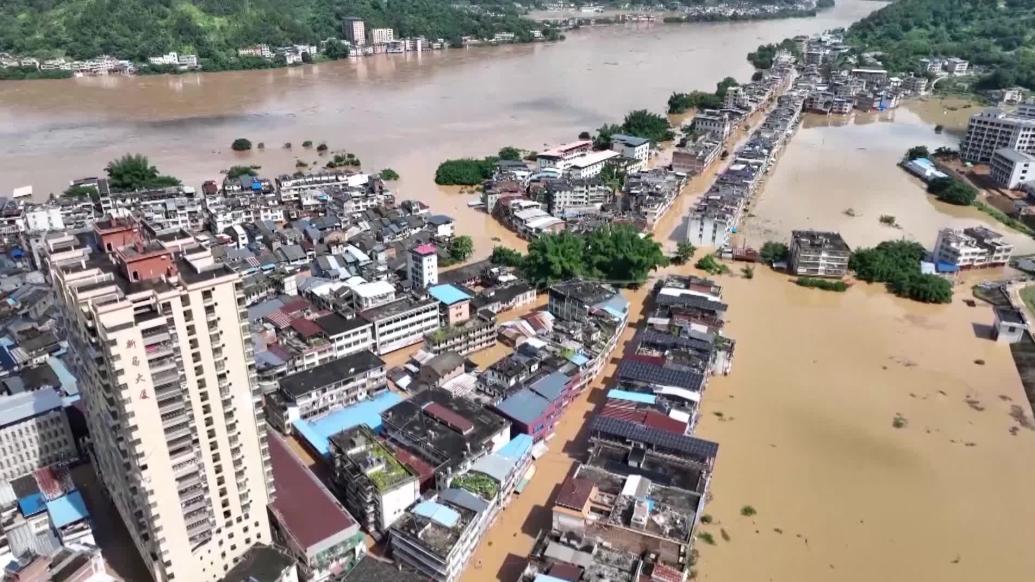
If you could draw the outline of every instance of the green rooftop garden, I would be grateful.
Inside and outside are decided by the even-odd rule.
[[[493,499],[499,490],[499,485],[497,481],[488,476],[481,473],[473,472],[469,472],[453,479],[451,486],[466,490],[479,496],[487,500]]]
[[[384,491],[388,489],[410,476],[410,474],[402,464],[397,459],[381,446],[374,446],[369,449],[370,454],[384,463],[384,468],[367,474],[379,491]]]

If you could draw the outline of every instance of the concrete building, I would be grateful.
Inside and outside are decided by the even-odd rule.
[[[964,75],[968,72],[969,66],[969,61],[955,57],[944,60],[944,70],[950,75]]]
[[[476,547],[487,525],[490,504],[476,495],[461,489],[446,489],[433,499],[422,501],[405,514],[391,529],[393,554],[395,559],[425,577],[436,582],[453,582],[459,579],[468,560]]]
[[[994,108],[989,108],[972,116],[969,121],[967,131],[960,145],[960,152],[963,160],[973,163],[989,163],[997,150],[1008,148],[1027,154],[1035,154],[1035,111],[1020,110],[1016,113],[1010,113]]]
[[[847,272],[851,252],[849,247],[838,233],[815,231],[793,231],[789,254],[789,265],[791,273],[799,276],[814,277],[843,277]]]
[[[145,564],[157,580],[217,581],[224,577],[254,544],[271,542],[266,504],[273,489],[259,388],[255,376],[251,342],[247,339],[241,276],[215,261],[209,251],[196,246],[174,251],[153,240],[145,240],[136,222],[105,219],[95,224],[93,254],[76,256],[75,249],[50,248],[50,272],[59,300],[63,329],[67,333],[73,371],[81,388],[94,465]]]
[[[370,31],[370,36],[371,44],[386,44],[392,42],[394,39],[394,30],[390,28],[372,28]]]
[[[622,134],[615,134],[611,136],[611,149],[619,153],[624,157],[632,159],[642,163],[647,162],[650,151],[650,140],[639,137]]]
[[[274,481],[278,493],[269,507],[274,538],[279,546],[289,551],[297,563],[302,579],[313,582],[323,582],[337,577],[342,571],[347,571],[366,554],[366,547],[357,522],[353,518],[312,472],[291,450],[286,441],[271,430],[268,435]]]
[[[437,248],[432,244],[426,243],[417,246],[410,250],[408,256],[407,271],[411,287],[415,289],[422,289],[438,284],[438,265]]]
[[[996,184],[1007,189],[1018,189],[1024,184],[1035,180],[1035,155],[1008,148],[1000,148],[994,152],[990,162],[990,175]]]
[[[345,17],[342,27],[344,39],[354,47],[360,47],[366,44],[366,33],[365,24],[362,19],[355,17]]]
[[[572,162],[576,159],[588,153],[592,150],[592,141],[586,140],[582,140],[561,145],[539,153],[537,156],[537,162],[540,170],[554,169],[560,172],[564,171],[571,167]]]
[[[267,408],[270,414],[270,421],[284,432],[290,432],[292,424],[299,419],[308,420],[375,396],[387,389],[384,361],[369,350],[364,350],[285,377],[279,380],[279,390],[267,397]]]
[[[589,281],[577,280],[556,283],[550,287],[548,293],[548,310],[557,317],[564,320],[583,321],[587,320],[590,312],[595,306],[603,304],[617,295],[616,291],[608,285]]]
[[[392,524],[403,515],[407,508],[420,497],[420,485],[417,473],[400,461],[389,447],[383,443],[365,424],[347,430],[331,437],[329,444],[333,461],[334,481],[340,492],[345,505],[366,531],[376,538],[384,536]]]
[[[695,132],[704,133],[711,133],[717,136],[720,140],[724,140],[731,133],[733,126],[733,122],[730,116],[729,112],[716,110],[704,110],[695,115],[692,122],[692,127]]]
[[[222,578],[221,582],[299,582],[298,572],[293,559],[279,549],[263,544],[255,544],[249,548],[233,568]]]
[[[570,177],[575,180],[582,180],[595,177],[601,173],[604,168],[605,164],[622,156],[618,152],[610,150],[604,150],[602,151],[590,152],[571,161],[570,165],[567,172]]]
[[[60,394],[52,388],[43,388],[39,390],[0,397],[0,480],[7,481],[27,474],[39,468],[61,462],[69,462],[75,459],[78,455],[67,417],[64,411]]]
[[[438,302],[432,299],[417,299],[410,297],[404,297],[393,302],[362,312],[361,316],[373,325],[375,353],[382,355],[422,341],[425,335],[439,328],[441,324]]]
[[[546,203],[549,214],[555,217],[563,217],[569,215],[590,213],[599,211],[602,206],[610,201],[612,197],[612,190],[600,180],[559,179],[546,181],[545,188]],[[617,155],[613,152],[605,152],[610,154]]]
[[[933,261],[953,264],[962,269],[1001,266],[1008,263],[1013,251],[1013,246],[1001,234],[984,227],[979,226],[961,229],[942,229],[938,233],[932,253]]]

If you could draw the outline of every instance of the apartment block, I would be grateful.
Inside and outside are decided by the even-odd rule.
[[[384,536],[390,527],[420,495],[420,485],[417,473],[399,460],[392,450],[364,424],[333,435],[328,442],[333,461],[334,481],[341,495],[345,505],[366,531],[376,537]]]
[[[415,289],[422,289],[438,284],[438,264],[437,249],[434,244],[426,243],[412,248],[408,255],[407,271],[411,287]]]
[[[960,145],[960,152],[963,160],[973,163],[989,163],[997,150],[1008,148],[1027,154],[1035,154],[1035,116],[1027,109],[1020,110],[1016,113],[1010,113],[994,108],[989,108],[972,116],[969,121],[967,131]]]
[[[59,393],[50,387],[38,390],[0,397],[0,480],[7,481],[27,474],[39,468],[60,462],[73,461],[77,456],[77,451]]]
[[[321,416],[357,402],[373,397],[387,389],[384,361],[367,349],[279,379],[279,390],[267,397],[267,407],[270,413],[270,421],[280,430],[290,432],[291,425],[299,419],[306,420]]]
[[[382,355],[422,341],[425,334],[440,328],[440,315],[437,301],[430,299],[420,299],[412,297],[404,297],[391,303],[361,312],[361,316],[373,325],[375,352]]]
[[[1007,148],[1002,148],[995,151],[990,162],[990,176],[997,185],[1010,189],[1016,189],[1026,183],[1035,181],[1035,155]]]
[[[960,229],[942,229],[938,233],[932,254],[934,260],[955,265],[961,268],[978,268],[1004,265],[1008,263],[1013,251],[1013,245],[1006,241],[1003,235],[983,226]]]
[[[849,259],[851,254],[850,249],[838,233],[814,231],[793,231],[791,245],[789,251],[790,256],[789,263],[791,273],[799,276],[818,277],[843,277],[847,272]]]
[[[57,290],[61,312],[91,436],[90,453],[98,473],[145,564],[157,580],[220,581],[253,544],[271,541],[266,506],[273,487],[259,390],[255,376],[252,346],[248,339],[241,278],[201,247],[171,248],[144,237],[144,230],[133,221],[112,219],[96,222],[88,254],[60,248],[50,248],[50,275]]]

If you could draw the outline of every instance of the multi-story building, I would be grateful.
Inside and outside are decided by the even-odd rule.
[[[360,315],[373,325],[375,352],[382,355],[422,341],[425,334],[440,328],[440,318],[438,302],[431,299],[418,299],[411,297],[404,297],[390,303],[364,311]]]
[[[960,145],[960,152],[963,160],[974,163],[989,163],[996,151],[1003,148],[1009,148],[1024,153],[1035,154],[1035,112],[1030,116],[1026,110],[1010,113],[994,108],[990,108],[971,116],[967,131]]]
[[[453,582],[458,579],[485,529],[489,514],[489,503],[476,495],[461,489],[448,489],[438,494],[434,499],[422,501],[406,512],[391,529],[393,558],[431,580],[438,582]]]
[[[650,149],[650,141],[644,138],[622,134],[615,134],[611,136],[611,149],[619,153],[624,157],[632,159],[644,164],[649,157]]]
[[[584,180],[598,176],[603,170],[606,164],[613,161],[617,158],[621,157],[620,153],[610,150],[605,150],[587,153],[572,160],[566,172],[569,177],[576,180]]]
[[[552,314],[561,319],[577,321],[585,321],[594,307],[605,304],[608,300],[617,295],[616,291],[608,285],[582,280],[572,280],[557,283],[550,287],[548,294],[548,309]]]
[[[366,33],[365,24],[363,20],[357,17],[346,17],[343,22],[343,37],[354,47],[359,47],[366,44]]]
[[[599,211],[602,206],[610,201],[612,197],[612,191],[608,186],[598,179],[592,180],[558,179],[546,181],[545,193],[548,212],[555,217],[561,217],[571,214],[580,214]]]
[[[1013,251],[1013,245],[1006,241],[1003,235],[984,227],[979,226],[961,229],[941,229],[937,236],[932,254],[933,260],[955,265],[961,268],[972,268],[1000,266],[1008,263]]]
[[[364,539],[355,520],[303,462],[293,453],[285,440],[271,430],[268,435],[275,488],[280,492],[269,506],[274,536],[280,546],[288,550],[296,560],[302,579],[313,582],[321,582],[337,578],[343,571],[347,571],[367,553]]]
[[[418,245],[410,250],[408,256],[407,270],[411,287],[415,289],[422,289],[438,284],[438,264],[437,249],[434,244],[426,243]]]
[[[270,420],[282,431],[289,432],[292,424],[299,419],[306,420],[320,416],[377,395],[387,389],[384,361],[367,349],[279,379],[279,390],[267,397]]]
[[[1016,189],[1024,184],[1035,180],[1035,155],[1008,148],[1002,148],[995,151],[990,161],[990,176],[997,185],[1010,189]]]
[[[542,152],[537,155],[537,162],[540,170],[547,170],[551,169],[560,172],[564,171],[571,167],[572,162],[576,159],[590,152],[592,148],[592,141],[586,140],[582,140],[561,145]]]
[[[389,447],[384,443],[364,424],[336,434],[330,438],[329,447],[333,461],[334,481],[341,494],[346,507],[368,533],[379,538],[385,535],[390,527],[420,495],[420,484],[417,473],[400,461]]]
[[[799,276],[818,277],[843,277],[847,272],[849,259],[851,254],[849,247],[838,233],[807,230],[809,231],[793,231],[789,254],[789,264],[791,273]]]
[[[372,28],[370,31],[370,37],[371,43],[376,45],[381,44],[386,44],[392,42],[394,39],[394,30],[390,28]]]
[[[142,229],[129,220],[100,220],[95,226],[92,255],[84,255],[65,247],[50,249],[50,276],[56,288],[75,375],[81,390],[90,436],[89,451],[99,475],[142,558],[156,580],[219,581],[253,544],[271,541],[266,507],[272,487],[260,393],[255,377],[251,343],[247,338],[241,277],[214,260],[210,252],[199,247],[174,250],[142,237]]]
[[[969,61],[956,57],[952,57],[945,60],[944,65],[945,71],[950,75],[964,75],[968,72],[969,66]]]
[[[5,482],[27,474],[41,467],[74,460],[78,455],[68,420],[63,409],[61,396],[52,388],[43,388],[39,390],[0,397],[0,476],[0,480]]]
[[[731,133],[733,126],[733,121],[728,111],[712,110],[707,109],[695,115],[693,119],[692,126],[694,131],[702,133],[711,133],[717,136],[720,140],[724,140]]]

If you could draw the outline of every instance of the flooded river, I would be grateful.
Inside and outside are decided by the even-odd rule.
[[[163,76],[0,83],[0,193],[22,185],[33,185],[38,197],[63,190],[72,178],[100,174],[108,161],[128,152],[144,153],[162,170],[196,186],[233,164],[259,164],[267,175],[294,171],[296,160],[324,163],[313,150],[300,149],[305,139],[359,155],[368,171],[391,167],[401,173],[400,196],[425,200],[436,210],[452,214],[475,237],[478,254],[487,254],[500,230],[487,216],[466,209],[470,196],[435,187],[431,178],[438,163],[448,157],[491,154],[507,144],[531,149],[573,138],[640,107],[661,111],[672,90],[711,89],[725,75],[747,80],[752,70],[744,55],[762,43],[848,25],[884,4],[865,0],[843,0],[817,17],[757,22],[599,27],[570,33],[565,42],[373,57],[291,69]],[[228,146],[237,136],[266,144],[265,150],[236,155]]]

